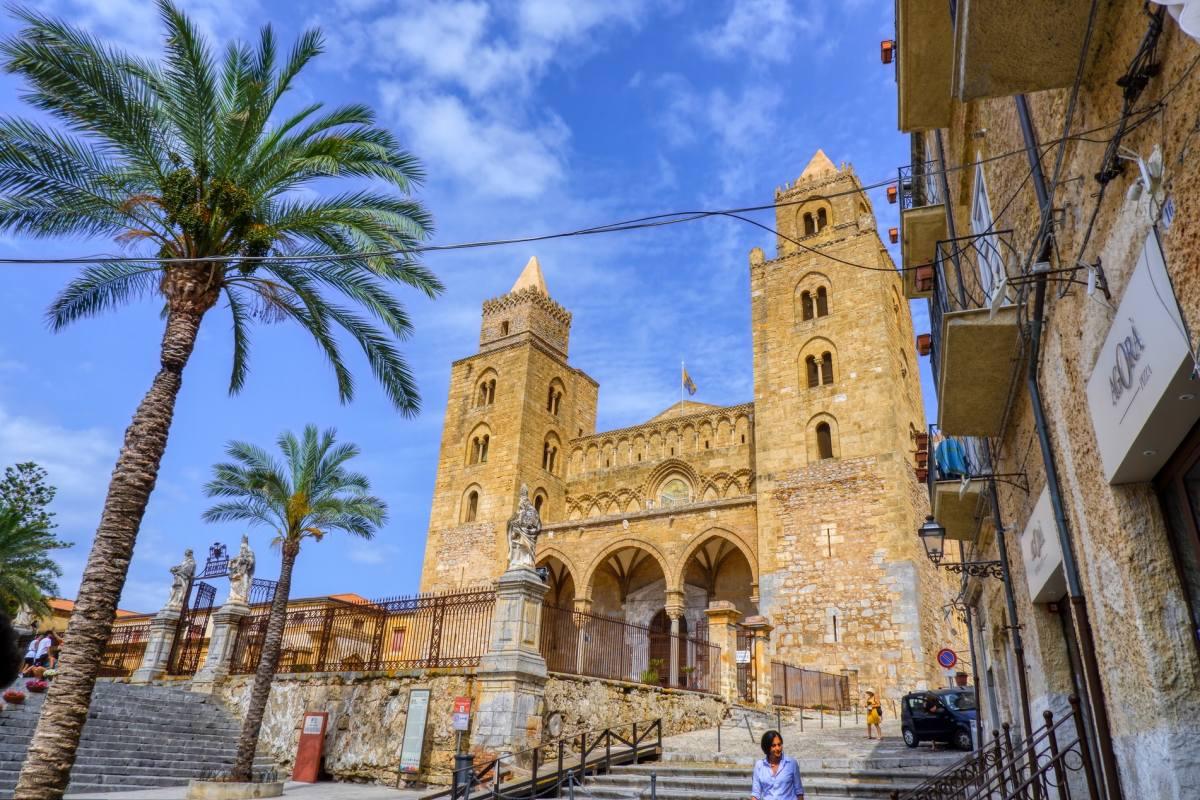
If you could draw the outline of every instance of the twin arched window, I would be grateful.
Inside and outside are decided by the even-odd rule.
[[[471,444],[471,448],[469,460],[469,464],[481,464],[487,462],[489,444],[490,442],[490,436],[485,433],[473,437]]]
[[[834,381],[833,363],[831,353],[827,351],[821,354],[819,361],[815,355],[809,355],[805,360],[806,366],[807,382],[808,388],[815,388],[822,385],[831,385]]]
[[[481,407],[493,404],[495,399],[495,394],[496,380],[492,378],[479,383],[476,399],[476,406]]]
[[[811,320],[815,317],[822,317],[829,314],[828,293],[826,287],[821,286],[816,289],[815,294],[807,289],[801,293],[801,302],[802,320],[806,321]]]

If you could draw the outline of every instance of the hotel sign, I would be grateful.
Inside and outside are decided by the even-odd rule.
[[[1193,366],[1184,326],[1156,234],[1152,230],[1141,252],[1087,385],[1087,395],[1105,475],[1111,485],[1151,480],[1200,416],[1200,384],[1190,379]]]
[[[1044,488],[1021,535],[1021,547],[1030,596],[1033,603],[1057,602],[1066,592],[1066,586],[1062,553],[1048,488]]]

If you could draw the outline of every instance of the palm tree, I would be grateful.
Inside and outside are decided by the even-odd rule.
[[[132,252],[127,260],[96,263],[78,273],[47,313],[54,330],[153,294],[164,304],[160,367],[125,433],[63,648],[63,669],[50,690],[19,780],[16,796],[38,800],[59,799],[66,785],[142,517],[155,484],[183,375],[203,319],[222,300],[230,313],[233,335],[230,393],[240,390],[247,378],[250,323],[292,320],[311,335],[333,368],[341,401],[350,401],[355,387],[337,341],[342,332],[356,341],[394,406],[408,416],[420,406],[413,377],[395,342],[411,334],[411,322],[389,289],[401,283],[434,298],[443,288],[435,276],[407,255],[430,230],[430,216],[408,194],[422,176],[419,165],[361,104],[328,109],[315,102],[286,117],[276,108],[303,68],[323,50],[319,31],[302,34],[280,65],[272,29],[264,27],[255,46],[232,43],[217,60],[186,16],[168,0],[157,0],[167,39],[161,63],[121,53],[67,23],[25,9],[14,12],[25,24],[19,35],[0,43],[4,69],[26,81],[26,99],[62,126],[0,116],[0,231],[32,237],[109,236]],[[318,197],[296,192],[319,180],[340,177],[364,179],[385,185]]]
[[[61,568],[49,555],[50,551],[71,546],[59,541],[44,521],[24,521],[22,511],[12,508],[0,507],[0,569],[0,613],[13,613],[23,605],[39,615],[49,611],[45,598],[57,594],[56,579],[62,576]]]
[[[369,540],[386,518],[386,504],[371,494],[366,476],[345,470],[346,463],[361,452],[354,444],[335,445],[335,432],[332,428],[319,434],[315,426],[306,426],[301,439],[286,431],[276,440],[285,460],[282,464],[260,448],[244,442],[230,442],[226,452],[233,462],[214,465],[215,478],[205,486],[206,495],[223,499],[204,513],[204,519],[211,522],[242,521],[268,526],[276,533],[273,542],[281,548],[281,565],[277,588],[271,605],[262,650],[239,739],[232,780],[249,782],[263,716],[280,656],[294,562],[305,537],[319,542],[328,532],[340,530]]]

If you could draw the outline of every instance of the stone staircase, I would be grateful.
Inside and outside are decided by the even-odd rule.
[[[611,773],[590,777],[583,786],[575,789],[574,800],[651,800],[651,773],[656,774],[656,786],[653,796],[659,800],[747,800],[751,786],[751,768],[722,766],[713,764],[684,764],[667,762],[614,767]],[[895,789],[904,792],[919,785],[929,774],[927,768],[900,766],[867,770],[848,768],[841,769],[825,767],[806,768],[802,759],[800,766],[808,800],[887,800]],[[559,797],[570,797],[570,793],[564,791]]]
[[[151,787],[185,785],[189,780],[232,766],[240,724],[211,697],[174,688],[120,684],[101,681],[96,686],[68,790],[68,796]],[[0,800],[11,799],[21,765],[45,697],[31,692],[23,705],[8,705],[0,714]],[[260,756],[256,768],[272,768],[274,764]]]

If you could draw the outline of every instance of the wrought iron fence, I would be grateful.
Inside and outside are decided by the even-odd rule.
[[[713,693],[719,689],[720,648],[704,639],[681,635],[674,635],[606,616],[545,605],[543,609],[540,649],[550,671]],[[676,664],[672,669],[672,654]]]
[[[1028,743],[1014,747],[1008,723],[1003,726],[1003,733],[993,730],[992,741],[981,746],[974,754],[906,793],[892,792],[892,800],[1035,800],[1086,798],[1096,800],[1099,796],[1099,777],[1086,737],[1080,737],[1080,709],[1078,697],[1069,698],[1070,711],[1057,720],[1049,710],[1043,713],[1044,725],[1038,729]]]
[[[329,600],[287,612],[277,673],[443,668],[475,666],[487,647],[495,598],[493,588],[445,594],[432,594],[393,598],[356,604]],[[260,662],[270,610],[265,604],[241,622],[232,658],[231,672],[252,673]]]
[[[842,712],[852,708],[848,677],[799,667],[776,661],[771,663],[772,673],[772,691],[775,704],[798,708],[819,709]]]
[[[143,623],[131,624],[114,627],[104,650],[98,674],[101,677],[112,677],[116,678],[129,677],[139,667],[147,645],[151,623],[148,621]]]

